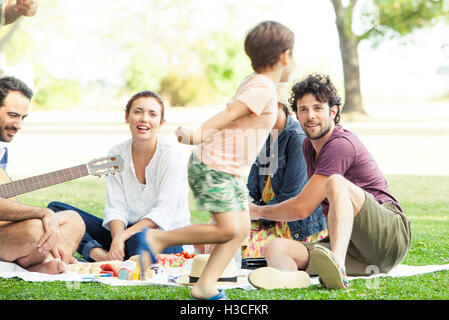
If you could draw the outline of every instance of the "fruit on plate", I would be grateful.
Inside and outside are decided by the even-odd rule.
[[[157,263],[164,267],[181,267],[188,259],[192,259],[196,254],[191,254],[187,252],[183,251],[184,252],[173,254],[159,254],[157,257]]]
[[[80,262],[68,265],[68,271],[80,274],[99,274],[107,272],[111,272],[111,276],[116,270],[118,272],[119,267],[122,262],[118,260],[107,260],[109,261],[91,262]]]

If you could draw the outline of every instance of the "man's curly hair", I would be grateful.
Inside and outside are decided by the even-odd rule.
[[[310,93],[313,94],[316,99],[322,103],[327,103],[330,109],[333,105],[338,105],[338,110],[336,115],[334,121],[337,126],[340,120],[340,115],[341,97],[337,93],[337,91],[335,87],[332,83],[328,75],[315,73],[309,75],[303,80],[293,85],[292,90],[292,95],[289,99],[290,106],[295,113],[297,112],[297,101],[305,95]]]

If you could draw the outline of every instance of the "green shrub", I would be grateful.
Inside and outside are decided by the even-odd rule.
[[[127,88],[133,92],[139,92],[145,90],[159,91],[159,84],[160,78],[164,75],[163,71],[142,52],[136,52],[132,57],[129,63],[126,68],[125,73],[125,83]]]
[[[160,83],[160,93],[164,98],[164,100],[168,100],[169,104],[173,106],[203,105],[212,103],[217,97],[217,92],[205,78],[198,75],[184,75],[172,72],[162,79]]]
[[[80,83],[76,81],[65,79],[59,79],[51,78],[38,90],[34,97],[34,101],[39,105],[38,109],[64,109],[72,106],[79,103],[81,101],[83,92]]]

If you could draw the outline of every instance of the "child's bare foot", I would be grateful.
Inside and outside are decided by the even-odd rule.
[[[146,236],[145,238],[147,243],[150,247],[153,252],[156,256],[164,249],[159,240],[158,239],[158,235],[163,232],[163,231],[156,229],[148,229],[145,235]]]

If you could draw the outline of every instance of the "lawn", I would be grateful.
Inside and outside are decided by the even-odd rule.
[[[411,220],[413,237],[411,248],[403,263],[411,265],[449,264],[449,207],[447,197],[449,193],[449,179],[445,177],[428,177],[405,175],[392,175],[387,177],[392,191],[401,204],[405,212]],[[425,275],[400,278],[380,278],[374,283],[364,280],[355,280],[350,282],[350,289],[331,291],[314,286],[306,289],[259,290],[247,291],[239,289],[227,290],[227,296],[231,299],[256,300],[414,300],[449,300],[449,270]],[[15,278],[13,279],[0,279],[0,300],[160,300],[169,300],[190,299],[188,288],[158,287],[151,286],[133,287],[114,287],[93,283],[68,284],[63,282],[32,283]],[[56,200],[66,202],[102,217],[105,195],[105,180],[87,177],[20,196],[18,201],[37,206],[45,206],[51,201]],[[192,210],[192,223],[207,222],[209,218],[207,213]]]

